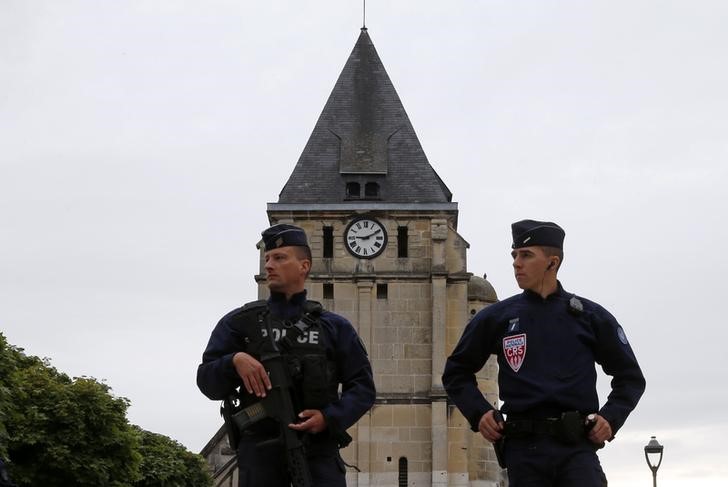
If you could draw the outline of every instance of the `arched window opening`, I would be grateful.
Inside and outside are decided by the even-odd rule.
[[[408,462],[406,457],[399,457],[399,476],[398,487],[407,487],[408,483]]]

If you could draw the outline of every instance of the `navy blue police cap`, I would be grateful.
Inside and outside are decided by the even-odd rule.
[[[265,230],[261,234],[263,238],[264,250],[267,251],[288,246],[303,246],[308,247],[307,237],[303,229],[294,225],[288,224],[276,224]]]
[[[523,220],[511,224],[513,240],[512,247],[514,249],[532,246],[545,246],[563,249],[563,242],[565,235],[565,231],[558,225],[552,222],[544,222],[532,220]]]

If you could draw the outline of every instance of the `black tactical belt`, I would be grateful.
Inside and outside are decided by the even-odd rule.
[[[553,437],[566,444],[575,444],[586,438],[589,427],[585,421],[585,416],[576,411],[563,412],[560,417],[540,419],[519,418],[507,419],[504,432],[506,437],[515,438],[524,438],[532,436],[548,436]]]
[[[558,418],[547,418],[538,420],[521,419],[517,420],[507,420],[505,427],[505,435],[509,437],[525,437],[535,435],[541,435],[554,436],[558,434],[561,428],[561,420]]]

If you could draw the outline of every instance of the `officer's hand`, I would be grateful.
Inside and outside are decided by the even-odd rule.
[[[590,430],[588,436],[589,440],[595,444],[603,446],[605,441],[613,439],[613,434],[611,426],[607,420],[596,413],[595,417],[596,419],[595,425]]]
[[[494,410],[490,410],[483,415],[479,422],[479,430],[483,437],[489,441],[494,442],[502,438],[502,432],[505,425],[503,422],[497,422],[494,417]]]
[[[309,410],[307,409],[298,414],[299,418],[304,419],[302,423],[288,424],[289,428],[299,431],[314,433],[318,433],[325,430],[327,426],[324,416],[320,410]]]
[[[270,390],[272,386],[268,375],[265,369],[261,363],[249,354],[242,352],[238,352],[233,357],[233,363],[238,374],[243,381],[246,391],[250,394],[254,394],[258,397],[266,397],[266,390]]]

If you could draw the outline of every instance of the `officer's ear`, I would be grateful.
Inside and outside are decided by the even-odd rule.
[[[308,275],[311,269],[311,262],[309,259],[305,258],[301,260],[300,259],[300,264],[305,275]]]
[[[310,249],[306,247],[295,247],[296,251],[296,256],[298,260],[301,267],[301,271],[307,276],[311,269],[312,262],[312,258],[310,253]]]

